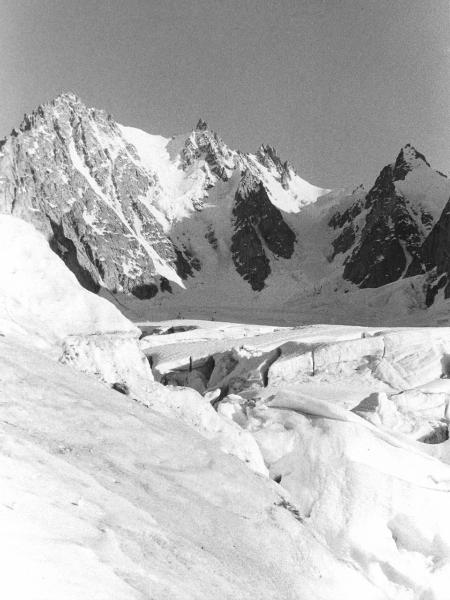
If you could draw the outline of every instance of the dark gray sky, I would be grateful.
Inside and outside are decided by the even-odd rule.
[[[168,136],[190,130],[202,115],[230,146],[246,151],[255,150],[262,141],[276,146],[282,158],[290,158],[303,178],[323,187],[341,187],[372,179],[386,163],[394,159],[401,146],[409,142],[422,151],[436,168],[450,173],[449,93],[450,89],[450,1],[444,0],[0,0],[0,137],[8,133],[28,111],[64,90],[74,90],[87,104],[109,110],[119,122]]]

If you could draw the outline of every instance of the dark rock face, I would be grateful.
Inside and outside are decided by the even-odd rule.
[[[87,264],[90,260],[85,256],[79,257],[77,248],[74,242],[69,238],[65,236],[64,227],[64,223],[57,223],[50,221],[53,233],[49,243],[52,250],[61,257],[66,265],[75,275],[80,284],[87,289],[95,293],[99,292],[100,286],[93,277],[88,267],[84,267],[82,263]],[[89,251],[85,249],[86,254]]]
[[[201,264],[198,258],[194,256],[185,246],[182,250],[178,249],[175,250],[176,256],[175,264],[178,275],[185,281],[188,277],[194,277],[194,270],[198,272],[201,268]]]
[[[218,250],[218,242],[214,229],[212,225],[209,225],[209,226],[205,234],[205,237],[214,250]]]
[[[141,300],[145,300],[153,298],[158,292],[158,287],[154,284],[141,284],[133,287],[131,293],[136,297]]]
[[[393,172],[393,179],[397,181],[400,180],[404,180],[406,176],[414,167],[417,161],[421,161],[430,167],[430,165],[423,154],[419,153],[416,149],[409,144],[407,144],[400,152],[394,165]]]
[[[432,215],[415,205],[396,190],[395,182],[405,179],[406,175],[420,164],[429,166],[424,156],[409,145],[402,149],[393,165],[388,165],[382,170],[375,183],[364,199],[358,199],[345,211],[335,213],[328,224],[332,227],[341,230],[332,243],[332,259],[339,253],[349,253],[345,259],[343,277],[363,288],[379,287],[405,276],[409,262],[414,262],[420,253],[422,244],[433,222]]]
[[[424,242],[417,257],[411,264],[408,270],[408,276],[412,276],[429,271],[434,271],[437,277],[438,281],[431,282],[427,291],[427,306],[431,305],[439,289],[445,286],[445,298],[450,298],[450,286],[448,282],[450,281],[450,199],[444,209],[439,219],[434,226],[431,232]],[[444,277],[438,277],[444,275]]]
[[[439,290],[447,286],[448,282],[448,278],[447,274],[439,276],[432,271],[429,278],[426,284],[425,293],[425,303],[427,307],[430,307],[434,302]],[[447,295],[449,290],[446,290]],[[448,297],[448,295],[445,296]]]
[[[264,288],[265,281],[271,271],[270,262],[266,254],[263,243],[276,257],[289,258],[293,255],[296,238],[294,233],[285,222],[280,211],[271,203],[263,184],[248,170],[244,175],[235,196],[235,202],[233,210],[234,226],[234,233],[232,237],[231,249],[233,261],[239,274],[250,283],[252,289],[259,291]]]
[[[207,122],[200,118],[196,126],[196,131],[205,131],[208,129],[208,125]]]
[[[334,213],[328,222],[328,226],[336,230],[342,230],[332,242],[332,253],[328,260],[332,261],[336,255],[340,253],[344,254],[350,250],[355,243],[360,226],[358,218],[363,209],[365,201],[365,197],[361,198],[359,196],[363,188],[361,186],[351,193],[352,202],[349,208]]]
[[[163,277],[161,277],[160,284],[160,288],[161,292],[166,292],[173,293],[171,284],[170,283],[167,278]]]
[[[367,195],[364,208],[368,211],[364,227],[361,232],[360,241],[350,257],[345,263],[344,278],[363,287],[378,287],[396,280],[401,276],[407,266],[404,247],[411,254],[415,254],[420,246],[421,239],[417,225],[411,216],[403,198],[397,194],[393,182],[393,169],[389,166],[383,169],[374,186]]]
[[[129,395],[130,391],[129,387],[126,383],[122,382],[114,382],[111,387],[116,391],[117,391],[125,395]]]
[[[341,233],[332,242],[333,252],[330,258],[331,261],[337,254],[341,253],[345,253],[352,247],[355,242],[356,238],[356,234],[354,226],[351,224],[346,226],[345,226]]]
[[[265,253],[261,242],[257,233],[250,223],[242,222],[237,227],[237,232],[233,235],[231,249],[233,260],[237,271],[251,286],[253,290],[260,291],[264,288],[266,279],[271,272],[270,263]]]
[[[256,153],[256,157],[259,162],[273,173],[279,181],[284,189],[289,189],[289,183],[292,179],[293,169],[289,162],[287,161],[282,162],[274,148],[269,145],[262,144]]]
[[[101,287],[150,298],[150,290],[158,289],[159,276],[155,267],[153,251],[175,270],[176,249],[143,201],[147,194],[157,193],[159,184],[156,176],[138,165],[136,151],[123,137],[117,124],[105,112],[86,108],[74,94],[64,94],[25,117],[19,129],[3,143],[0,158],[0,172],[6,182],[0,209],[30,221],[48,237],[52,248],[75,274],[82,285],[94,292]]]

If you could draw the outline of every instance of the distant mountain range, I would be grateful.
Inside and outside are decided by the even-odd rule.
[[[86,107],[74,94],[66,93],[32,111],[0,144],[0,211],[26,219],[47,236],[51,248],[60,256],[85,288],[95,292],[108,291],[122,301],[145,300],[144,312],[164,305],[168,311],[184,305],[212,310],[220,305],[297,312],[303,319],[324,320],[337,309],[340,321],[376,320],[390,313],[414,320],[423,308],[439,305],[444,313],[450,292],[450,180],[430,166],[424,155],[408,144],[401,149],[395,161],[384,167],[370,190],[358,186],[353,192],[320,189],[303,180],[289,162],[281,160],[273,148],[263,144],[253,155],[230,149],[201,119],[191,132],[167,138],[120,125],[104,111]]]

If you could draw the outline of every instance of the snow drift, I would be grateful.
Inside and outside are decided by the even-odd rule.
[[[26,339],[30,345],[38,346],[60,360],[71,363],[81,370],[97,374],[108,383],[124,381],[137,391],[145,388],[146,382],[151,380],[151,372],[138,347],[139,330],[124,317],[109,302],[90,293],[80,286],[75,277],[58,257],[51,251],[45,238],[29,224],[12,216],[0,215],[0,331],[5,335]]]

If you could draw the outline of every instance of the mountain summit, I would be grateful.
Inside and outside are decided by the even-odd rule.
[[[329,224],[341,232],[333,242],[334,255],[341,253],[345,255],[343,277],[361,287],[379,287],[397,280],[407,275],[410,264],[419,255],[421,247],[443,210],[449,195],[450,187],[448,179],[442,174],[432,169],[422,154],[408,144],[400,150],[395,162],[383,168],[374,185],[363,198],[358,197],[344,212],[336,211]]]
[[[394,164],[393,175],[394,180],[398,180],[405,179],[406,175],[415,168],[427,165],[426,166],[430,167],[430,165],[423,154],[419,153],[414,147],[407,143],[401,150]]]

